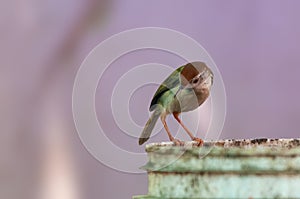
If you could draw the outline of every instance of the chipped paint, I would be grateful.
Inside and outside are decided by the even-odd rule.
[[[174,146],[171,142],[147,144],[146,149],[149,160],[147,164],[141,168],[148,170],[148,196],[136,196],[135,199],[176,198],[281,198],[300,198],[300,139],[263,139],[243,140],[227,140],[215,142],[206,142],[203,147],[198,147],[192,142],[187,142],[185,146]]]

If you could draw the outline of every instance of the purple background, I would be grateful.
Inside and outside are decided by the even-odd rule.
[[[54,0],[37,1],[33,0],[1,2],[0,35],[1,41],[0,54],[1,58],[0,89],[1,102],[0,172],[0,198],[87,198],[91,199],[106,198],[129,198],[134,195],[147,193],[147,174],[126,174],[111,169],[101,164],[89,154],[81,143],[75,130],[72,118],[71,101],[72,87],[76,72],[88,52],[100,42],[118,32],[137,27],[154,26],[173,29],[187,34],[205,47],[216,63],[223,77],[227,95],[227,118],[221,138],[288,137],[299,137],[300,95],[298,91],[300,68],[299,43],[300,28],[299,17],[300,1],[295,0],[281,1],[232,1],[122,1],[68,0],[64,1]],[[177,67],[184,62],[177,57],[164,52],[145,50],[121,58],[111,66],[101,81],[97,90],[97,112],[100,122],[113,133],[107,135],[114,142],[127,150],[143,152],[143,147],[136,146],[137,140],[125,136],[115,125],[111,115],[104,116],[109,110],[109,97],[115,81],[128,70],[138,64],[157,62]],[[147,119],[149,102],[156,88],[152,85],[139,90],[136,94],[137,105],[131,104],[130,109],[137,123],[143,125]],[[162,133],[152,141],[168,138]]]

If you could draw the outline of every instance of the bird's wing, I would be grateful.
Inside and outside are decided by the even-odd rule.
[[[182,66],[178,68],[166,79],[164,81],[157,90],[151,102],[149,110],[152,111],[155,109],[155,105],[157,104],[160,97],[167,91],[173,88],[174,88],[180,84],[180,74],[183,69],[184,66]]]

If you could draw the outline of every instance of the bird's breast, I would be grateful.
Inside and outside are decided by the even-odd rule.
[[[209,94],[209,89],[194,90],[192,89],[182,89],[178,94],[171,102],[168,107],[168,111],[169,113],[178,112],[186,112],[191,111],[197,108],[198,107],[208,98]]]

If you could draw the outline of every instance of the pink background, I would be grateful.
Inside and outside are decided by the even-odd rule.
[[[1,117],[0,152],[0,198],[62,198],[66,199],[81,198],[97,199],[102,198],[129,198],[134,195],[147,193],[147,174],[129,174],[116,171],[101,164],[89,154],[79,140],[72,118],[71,99],[73,82],[78,68],[88,52],[100,42],[112,35],[125,30],[138,27],[153,26],[169,28],[185,33],[204,46],[216,63],[223,77],[227,95],[227,118],[221,138],[243,138],[266,137],[280,138],[299,137],[300,101],[299,87],[300,61],[300,28],[299,17],[300,1],[294,0],[280,1],[268,0],[240,1],[236,0],[224,1],[124,1],[68,0],[64,1],[54,0],[15,0],[0,2],[1,23],[0,36],[1,40],[0,53],[1,72],[0,81]],[[136,139],[126,137],[116,126],[111,116],[103,115],[109,112],[109,97],[113,84],[121,75],[137,64],[156,62],[166,64],[175,68],[182,64],[182,60],[163,52],[147,50],[120,59],[107,71],[97,90],[97,112],[99,119],[111,132],[108,136],[113,142],[127,150],[143,152],[143,147],[138,147]],[[155,90],[155,86],[148,86],[136,93],[138,99],[143,99],[138,103],[129,105],[133,116],[138,124],[143,125],[147,119],[149,102]],[[165,134],[161,134],[153,140],[167,139]],[[107,85],[101,86],[102,81]]]

